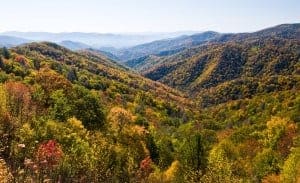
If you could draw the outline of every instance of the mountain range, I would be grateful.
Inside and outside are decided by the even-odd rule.
[[[184,91],[188,91],[190,94],[201,96],[202,100],[213,100],[217,103],[224,101],[248,97],[259,91],[266,91],[270,90],[269,92],[282,88],[289,87],[289,82],[285,83],[280,83],[286,80],[292,82],[297,80],[295,73],[298,73],[298,68],[300,48],[299,46],[300,34],[300,24],[295,24],[291,25],[282,25],[253,33],[224,35],[220,36],[206,44],[201,45],[183,50],[173,55],[165,56],[152,56],[144,57],[146,60],[141,59],[142,65],[138,61],[133,64],[127,61],[127,65],[132,67],[142,72],[144,76]],[[267,88],[271,81],[274,88]],[[232,85],[238,85],[240,89],[235,89]],[[241,91],[240,88],[247,88],[247,91]],[[220,97],[215,97],[218,96],[216,92],[221,92]],[[235,93],[234,97],[231,93]]]
[[[47,41],[52,42],[59,43],[67,41],[71,41],[74,42],[70,48],[70,49],[74,48],[78,49],[74,45],[75,42],[80,45],[85,44],[92,48],[111,47],[120,48],[133,46],[156,40],[176,37],[182,35],[190,35],[196,32],[191,31],[180,32],[166,33],[123,33],[117,34],[105,33],[107,34],[101,33],[94,33],[72,32],[59,33],[39,32],[24,32],[11,31],[7,32],[2,32],[0,35],[5,36],[9,36],[19,38],[19,37],[25,39],[35,41]],[[18,44],[13,44],[16,45]]]

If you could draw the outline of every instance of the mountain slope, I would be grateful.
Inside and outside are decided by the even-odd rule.
[[[86,182],[131,182],[136,179],[141,161],[149,159],[151,154],[156,167],[167,167],[173,159],[163,160],[166,151],[176,153],[172,150],[165,149],[156,143],[156,138],[160,144],[170,143],[169,137],[177,127],[194,119],[196,115],[195,105],[180,92],[158,82],[151,81],[108,59],[103,55],[89,51],[75,52],[54,43],[41,42],[27,44],[9,49],[0,49],[0,156],[1,162],[6,162],[14,179],[23,180],[37,180],[41,178],[51,180],[59,180],[63,182],[75,182],[79,180]],[[20,169],[24,170],[24,178],[17,173]],[[20,150],[13,150],[15,146],[24,148]],[[38,172],[33,169],[33,165],[38,168]],[[166,137],[159,137],[160,132]],[[63,176],[58,178],[56,172]],[[44,149],[51,149],[50,153]],[[38,178],[31,175],[38,174]],[[45,156],[49,157],[45,162]]]
[[[187,39],[187,42],[180,46],[181,38],[170,40],[174,42],[180,44],[174,47],[170,47],[162,41],[157,41],[153,43],[161,43],[161,49],[167,51],[155,52],[151,52],[151,43],[145,45],[145,53],[136,56],[141,56],[124,62],[124,64],[140,72],[143,72],[152,67],[157,66],[163,63],[171,62],[175,60],[179,61],[185,59],[186,56],[194,54],[195,50],[197,52],[199,46],[203,47],[207,44],[219,44],[229,42],[239,42],[239,43],[256,41],[259,39],[263,39],[271,37],[275,37],[285,39],[300,39],[299,24],[284,24],[252,33],[247,33],[229,34],[227,33],[219,34],[212,32],[204,32],[202,36],[202,34],[198,34],[191,36],[183,37],[182,40]],[[185,44],[190,43],[188,40],[198,36],[208,38],[201,41],[194,41],[193,44]],[[155,60],[150,58],[154,56]],[[130,53],[130,49],[128,49],[128,53]],[[133,48],[134,51],[134,48],[139,48],[139,46]],[[180,57],[177,60],[176,57]],[[143,48],[143,45],[140,46]]]
[[[282,25],[254,33],[231,35],[231,38],[225,41],[218,40],[206,45],[185,50],[173,56],[167,57],[160,60],[154,60],[157,64],[142,73],[147,77],[164,83],[171,86],[187,92],[193,95],[202,98],[203,105],[215,104],[233,99],[248,97],[256,94],[256,92],[262,92],[285,89],[293,87],[298,81],[300,45],[299,37],[300,23],[293,25]],[[240,89],[244,87],[245,91],[240,91],[243,89],[234,90],[230,91],[234,85],[239,85]],[[266,89],[266,83],[275,85],[273,89]],[[218,91],[228,92],[216,98]],[[207,99],[214,97],[216,97],[214,102]],[[203,101],[206,97],[207,101]]]

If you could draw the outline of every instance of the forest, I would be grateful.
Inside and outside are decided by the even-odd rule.
[[[151,182],[179,182],[207,182],[216,183],[257,182],[272,183],[276,182],[295,183],[300,181],[300,138],[299,133],[300,111],[300,62],[299,39],[267,36],[262,38],[240,42],[239,37],[230,42],[213,43],[177,52],[161,61],[162,65],[156,66],[142,76],[138,73],[92,50],[72,51],[56,44],[48,42],[30,43],[10,48],[2,47],[0,51],[0,182]]]

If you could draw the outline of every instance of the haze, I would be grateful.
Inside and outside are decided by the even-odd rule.
[[[222,32],[248,32],[283,23],[291,23],[298,22],[300,17],[300,1],[294,0],[267,0],[263,1],[257,0],[229,0],[225,1],[209,0],[142,0],[85,0],[84,2],[79,0],[51,0],[46,1],[34,0],[28,0],[24,1],[16,0],[11,0],[0,3],[2,8],[0,12],[1,19],[0,24],[0,32],[9,31],[34,31],[57,32],[97,32],[101,33],[150,32],[200,31],[211,30]]]

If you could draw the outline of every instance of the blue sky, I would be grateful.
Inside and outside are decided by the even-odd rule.
[[[0,32],[16,30],[17,31],[36,31],[59,32],[100,32],[104,33],[111,32],[170,32],[192,30],[199,31],[212,30],[222,32],[248,32],[283,23],[293,23],[300,22],[300,0],[4,0],[1,2],[0,21]]]

